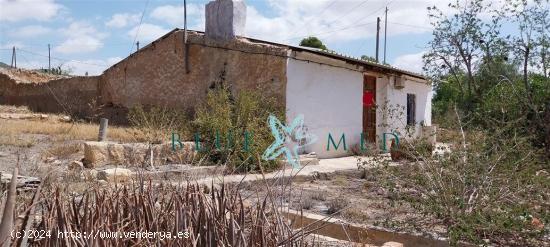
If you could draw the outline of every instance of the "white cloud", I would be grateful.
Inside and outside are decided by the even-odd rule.
[[[8,34],[12,37],[21,38],[28,38],[40,36],[44,34],[46,34],[51,31],[51,29],[40,25],[28,25],[30,26],[25,26],[13,31]]]
[[[103,47],[103,39],[107,36],[103,33],[97,31],[95,27],[90,24],[86,22],[73,22],[66,28],[59,31],[67,37],[67,39],[59,45],[54,48],[54,51],[64,54],[82,53],[91,52],[95,51]]]
[[[122,59],[123,58],[117,57],[113,57],[102,60],[103,59],[74,60],[72,60],[62,65],[64,69],[70,69],[72,75],[86,75],[87,72],[89,76],[96,75],[100,75],[103,71]]]
[[[48,20],[57,15],[58,11],[62,9],[62,6],[54,2],[54,0],[0,0],[0,21],[7,21],[14,22],[28,19],[41,20],[41,21]]]
[[[106,26],[111,27],[117,28],[121,28],[138,23],[140,19],[140,15],[138,14],[121,13],[119,14],[114,14],[109,21],[105,23]]]
[[[141,42],[140,43],[144,45],[144,44],[157,39],[170,31],[168,30],[163,27],[147,23],[143,23],[141,26],[137,26],[133,28],[127,33],[130,38],[133,39],[136,37],[136,33],[138,33],[136,40]]]
[[[412,54],[408,54],[397,57],[392,65],[398,68],[408,70],[413,72],[422,73],[423,62],[422,57],[425,53],[424,51],[421,52]]]
[[[165,5],[155,8],[151,13],[151,17],[158,20],[163,21],[175,27],[183,27],[184,23],[184,10],[183,5]],[[201,17],[204,16],[204,4],[188,4],[187,15],[190,26],[196,26],[192,28],[204,26],[203,21],[205,20]]]
[[[439,6],[446,11],[447,2],[442,0],[423,0],[392,2],[388,5],[388,1],[383,0],[363,1],[335,1],[293,0],[267,0],[272,9],[273,13],[261,13],[252,6],[248,6],[246,32],[247,36],[288,43],[295,43],[305,36],[316,36],[327,42],[353,41],[376,36],[376,17],[382,17],[381,27],[383,28],[384,10],[387,4],[389,9],[388,16],[388,36],[416,33],[425,33],[432,32],[428,16],[427,7],[435,5]]]

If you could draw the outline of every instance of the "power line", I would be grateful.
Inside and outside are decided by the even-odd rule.
[[[139,24],[137,27],[135,36],[131,47],[130,52],[130,54],[133,49],[133,46],[136,42],[137,37],[139,33],[141,25],[142,25],[143,19],[149,3],[149,0],[147,0],[143,11],[142,12],[142,13]]]
[[[393,24],[404,26],[415,28],[423,29],[428,30],[433,30],[433,28],[431,28],[420,26],[415,25],[407,24],[392,22],[388,22],[388,23]]]
[[[368,22],[370,23],[366,23],[358,25],[352,25],[345,27],[341,29],[334,30],[321,33],[312,34],[311,36],[317,36],[332,33],[341,31],[351,29],[357,28],[373,24],[376,22]],[[290,38],[284,40],[282,41],[287,41],[299,38],[303,38],[306,36],[298,36]]]
[[[51,58],[56,60],[70,62],[74,62],[82,64],[91,65],[96,66],[103,67],[110,66],[107,64],[102,64],[104,65],[99,64],[84,62],[72,59],[68,59],[56,57],[51,57]],[[30,51],[17,48],[17,50],[31,54],[37,56],[45,57],[47,58],[49,56]]]
[[[367,2],[369,1],[367,0],[361,2],[357,5],[356,5],[350,9],[343,15],[330,23],[327,25],[330,25],[338,21],[347,16],[356,10],[361,6]]]
[[[304,23],[300,28],[294,29],[294,30],[291,35],[293,35],[301,29],[305,27],[307,24],[309,22],[315,19],[315,17],[321,16],[321,15],[333,5],[337,2],[337,0],[333,0],[331,3],[326,6],[323,10],[318,13],[314,15],[306,21],[304,21]]]

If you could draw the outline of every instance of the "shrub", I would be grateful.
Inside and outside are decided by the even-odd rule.
[[[344,208],[348,206],[349,203],[347,199],[343,197],[339,197],[331,200],[329,202],[327,206],[328,207],[327,212],[329,214],[336,214],[341,212]]]
[[[236,95],[232,93],[230,89],[222,85],[217,85],[208,91],[205,103],[198,107],[193,124],[195,132],[199,135],[195,140],[200,139],[200,149],[207,159],[216,164],[223,164],[238,171],[244,171],[259,170],[262,163],[264,169],[274,169],[278,164],[274,161],[263,162],[260,157],[266,148],[274,141],[267,123],[269,115],[273,115],[282,120],[284,115],[279,105],[274,98],[261,94],[261,88],[256,91],[243,90]]]
[[[433,157],[427,148],[420,143],[411,142],[404,146],[415,161],[405,167],[386,167],[385,171],[403,186],[404,191],[415,191],[415,193],[404,197],[413,206],[426,215],[434,216],[447,226],[449,237],[453,245],[461,241],[466,241],[481,244],[486,237],[500,244],[507,245],[512,241],[521,245],[531,245],[527,242],[544,236],[544,230],[535,229],[527,216],[539,219],[543,222],[549,222],[547,202],[550,198],[550,182],[548,177],[537,175],[537,171],[549,169],[542,150],[533,146],[529,136],[518,136],[508,135],[517,126],[506,125],[489,129],[477,129],[473,128],[462,137],[450,143],[455,148],[443,159]],[[395,189],[396,185],[386,184],[389,189]]]

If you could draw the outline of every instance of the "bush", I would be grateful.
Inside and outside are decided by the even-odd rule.
[[[407,201],[426,215],[434,216],[447,226],[448,234],[452,244],[456,244],[460,241],[465,241],[482,244],[484,239],[488,238],[499,244],[506,245],[513,243],[523,245],[532,245],[531,241],[541,241],[545,231],[533,226],[529,217],[535,218],[543,222],[550,222],[547,203],[550,199],[550,181],[542,170],[549,169],[542,150],[532,145],[531,137],[525,136],[509,136],[510,129],[516,126],[505,125],[492,129],[476,129],[466,133],[465,138],[455,139],[451,145],[455,148],[443,159],[432,157],[431,152],[420,143],[410,143],[409,152],[416,161],[405,167],[386,167],[385,171],[406,188],[402,188],[404,192],[409,191],[416,192],[404,197]],[[396,186],[386,185],[391,189]]]
[[[274,98],[258,93],[263,90],[252,91],[244,90],[235,95],[226,87],[220,84],[213,87],[208,93],[205,102],[197,109],[193,126],[195,133],[195,139],[201,140],[199,149],[210,162],[217,164],[226,164],[228,168],[243,172],[260,169],[259,165],[262,164],[263,168],[269,170],[277,167],[277,163],[273,161],[261,161],[261,155],[274,140],[267,122],[269,115],[273,114],[279,119],[283,119],[284,114]]]

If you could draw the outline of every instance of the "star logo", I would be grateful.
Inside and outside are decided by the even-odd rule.
[[[317,137],[308,133],[304,126],[304,115],[299,115],[293,120],[289,126],[286,126],[279,121],[274,115],[270,115],[268,120],[272,135],[275,137],[275,141],[266,149],[262,156],[263,160],[273,160],[277,158],[282,154],[284,154],[288,162],[295,168],[300,168],[300,162],[298,152],[299,148],[309,145],[317,141]]]

